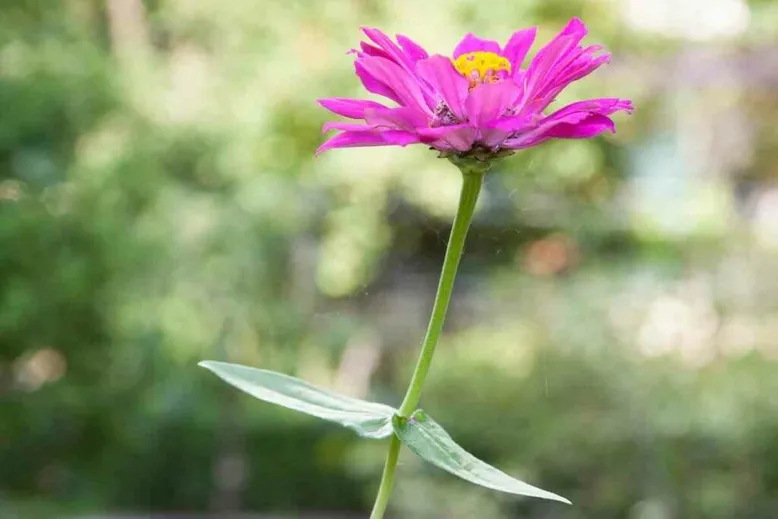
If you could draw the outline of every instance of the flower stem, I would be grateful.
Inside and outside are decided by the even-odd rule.
[[[386,459],[384,470],[375,503],[369,519],[382,519],[388,504],[393,485],[396,468],[401,445],[399,438],[395,435],[392,435]]]
[[[467,233],[470,225],[482,184],[484,175],[489,165],[471,168],[464,164],[457,164],[463,174],[463,183],[459,203],[447,247],[440,279],[427,331],[418,361],[405,397],[397,413],[401,417],[409,417],[415,410],[421,396],[423,385],[430,368],[435,349],[442,330],[458,267],[462,254]],[[394,477],[401,444],[397,436],[393,434],[390,444],[378,493],[370,519],[382,519],[387,506],[394,481]]]
[[[463,183],[457,213],[454,220],[445,256],[440,279],[429,324],[418,361],[405,397],[397,413],[402,417],[408,417],[416,408],[420,399],[424,382],[429,371],[438,340],[441,334],[447,311],[458,267],[462,254],[466,237],[483,181],[483,172],[463,169]]]

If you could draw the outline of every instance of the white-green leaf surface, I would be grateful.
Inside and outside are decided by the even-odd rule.
[[[395,411],[392,407],[345,396],[317,387],[299,379],[279,373],[240,365],[214,361],[203,361],[198,364],[209,370],[228,383],[261,400],[291,409],[350,428],[362,437],[380,439],[393,435],[392,418]]]
[[[404,444],[413,452],[423,459],[454,475],[477,485],[508,493],[559,501],[570,504],[570,501],[556,494],[541,489],[514,478],[478,459],[458,445],[443,428],[421,410],[416,410],[409,419],[394,417],[393,424],[395,432]]]

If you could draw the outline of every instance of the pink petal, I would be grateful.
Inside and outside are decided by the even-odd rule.
[[[618,111],[626,111],[629,113],[634,110],[631,101],[617,98],[598,98],[572,103],[549,115],[545,120],[555,120],[562,119],[572,114],[584,112],[593,113],[598,113],[604,115],[609,115]]]
[[[531,97],[541,96],[556,65],[566,59],[570,53],[586,35],[588,31],[585,25],[577,18],[573,18],[560,33],[541,49],[533,59],[525,75],[527,83],[526,96]]]
[[[504,51],[504,55],[509,61],[511,65],[512,74],[515,78],[519,74],[521,66],[535,39],[537,31],[537,27],[530,28],[518,31],[513,34],[506,45]]]
[[[511,139],[506,140],[503,144],[506,148],[517,149],[527,148],[538,144],[550,138],[547,134],[556,126],[562,124],[576,124],[586,119],[591,114],[583,112],[584,113],[574,113],[566,115],[564,117],[557,119],[546,118],[534,129],[521,134]]]
[[[493,148],[499,146],[506,140],[510,133],[497,128],[479,129],[477,140],[479,143],[488,148]]]
[[[466,127],[450,131],[443,135],[440,140],[459,151],[465,152],[470,150],[473,146],[475,139],[475,129],[470,127]]]
[[[418,75],[432,87],[459,120],[465,120],[465,113],[464,102],[468,94],[469,82],[457,72],[448,58],[439,55],[435,55],[425,60],[419,61],[416,67]]]
[[[533,65],[537,60],[538,63],[551,61],[553,65],[559,57],[563,56],[571,49],[575,48],[578,44],[587,34],[588,30],[581,20],[577,18],[573,18],[568,23],[554,38],[539,51],[533,60]]]
[[[507,148],[518,149],[530,147],[552,138],[587,138],[595,136],[605,131],[614,131],[614,124],[607,116],[618,111],[632,112],[633,108],[630,101],[613,98],[601,98],[573,103],[561,109],[542,120],[536,129],[522,134],[512,139],[506,140],[504,144]]]
[[[592,46],[582,50],[581,54],[574,60],[564,67],[551,73],[554,77],[550,78],[544,94],[549,100],[571,83],[586,76],[591,73],[602,65],[610,61],[610,54],[606,53],[595,56],[594,54],[602,48],[598,46]]]
[[[422,142],[438,147],[436,144],[440,141],[446,145],[458,151],[465,152],[471,149],[475,141],[476,129],[468,124],[457,124],[459,125],[444,126],[433,128],[420,128],[416,130],[421,137]]]
[[[365,109],[370,109],[387,108],[383,105],[374,101],[343,98],[325,98],[317,101],[321,106],[336,114],[353,119],[365,119]]]
[[[467,54],[473,52],[491,52],[502,56],[502,50],[498,42],[491,40],[482,39],[471,33],[467,33],[455,48],[452,56],[455,59],[464,54]]]
[[[548,72],[544,82],[542,96],[551,100],[571,82],[587,75],[604,63],[609,61],[611,55],[607,54],[599,56],[594,55],[603,48],[600,46],[594,45],[586,48],[577,47],[571,50],[552,67]]]
[[[400,104],[402,103],[398,95],[393,90],[377,79],[369,72],[367,71],[360,58],[354,62],[356,75],[359,77],[364,86],[369,92],[384,96]]]
[[[609,117],[598,114],[587,114],[579,118],[578,122],[562,122],[558,121],[533,132],[524,135],[517,139],[508,140],[504,142],[505,147],[512,149],[523,149],[535,146],[553,138],[574,139],[582,139],[594,137],[606,131],[615,132],[615,125]]]
[[[365,42],[360,42],[361,52],[357,51],[358,57],[364,57],[365,55],[369,56],[380,57],[387,59],[392,60],[392,58],[387,52],[380,48]]]
[[[419,143],[420,139],[419,135],[414,133],[402,131],[386,131],[381,133],[387,145],[406,146],[410,144]]]
[[[495,83],[489,83],[477,86],[469,95],[465,103],[467,118],[476,128],[482,128],[491,124],[505,113],[507,108],[511,107],[521,93],[521,89],[511,78]]]
[[[510,135],[531,130],[537,127],[537,117],[533,115],[527,116],[512,116],[502,117],[486,125],[478,130],[477,140],[486,147],[496,147],[501,146]]]
[[[572,35],[577,38],[576,44],[582,40],[588,33],[588,29],[584,23],[577,17],[573,17],[568,23],[562,30],[559,34],[559,36],[565,36]]]
[[[362,31],[390,57],[388,58],[408,71],[412,73],[413,69],[413,62],[398,45],[391,40],[388,36],[378,29],[363,27]]]
[[[334,136],[325,142],[317,149],[316,154],[320,154],[328,150],[336,148],[358,147],[369,146],[376,146],[387,145],[384,139],[379,133],[365,132],[344,132]]]
[[[328,150],[336,148],[383,146],[397,145],[402,146],[419,142],[418,136],[407,132],[393,131],[381,132],[359,131],[346,131],[336,135],[324,143],[317,149],[316,154],[318,155]]]
[[[396,108],[383,108],[366,110],[365,118],[368,124],[374,128],[397,129],[414,132],[416,127],[423,127],[429,125],[429,120],[424,113],[405,107],[400,107]]]
[[[325,123],[322,127],[322,134],[332,130],[359,132],[371,132],[375,129],[371,126],[363,123],[355,123],[340,121],[332,121]]]
[[[372,57],[364,57],[357,60],[367,74],[391,91],[394,95],[389,97],[398,100],[399,104],[431,114],[417,79],[411,76],[398,65],[391,61],[382,58]]]
[[[591,138],[607,131],[615,134],[615,124],[609,117],[599,114],[591,114],[581,121],[575,124],[563,123],[555,126],[547,132],[545,136],[549,138],[580,139]]]
[[[572,37],[564,37],[554,41],[552,45],[547,46],[534,57],[523,77],[526,86],[525,93],[525,98],[528,99],[541,95],[547,77],[550,70],[565,53],[569,51],[570,47],[573,43]]]
[[[404,36],[398,36],[397,39],[401,46],[399,46],[383,32],[377,29],[363,27],[362,30],[378,47],[374,47],[367,43],[361,42],[363,49],[367,47],[373,49],[369,54],[379,57],[383,57],[395,63],[402,68],[411,76],[415,76],[415,63],[420,59],[427,57],[426,51],[421,47],[410,39]],[[425,100],[425,104],[434,104],[431,93],[423,88],[423,95]],[[365,57],[361,55],[358,57]]]
[[[508,134],[513,134],[519,132],[527,131],[537,127],[538,123],[537,118],[533,113],[529,115],[521,115],[502,117],[489,126],[489,128],[499,130]]]
[[[399,34],[395,37],[406,54],[413,62],[428,58],[429,56],[425,49],[409,38],[403,35]]]

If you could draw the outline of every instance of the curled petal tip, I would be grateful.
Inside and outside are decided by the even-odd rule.
[[[570,19],[568,23],[568,27],[578,32],[583,31],[588,33],[588,29],[585,23],[579,18],[579,17],[575,16]]]

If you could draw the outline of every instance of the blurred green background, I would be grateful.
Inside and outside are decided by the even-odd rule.
[[[633,519],[778,518],[778,3],[768,0],[315,1],[311,0],[3,0],[0,10],[0,518],[229,515],[242,511],[262,517],[366,517],[379,480],[385,445],[244,396],[195,365],[207,357],[287,372],[345,393],[397,405],[402,397],[428,316],[460,182],[456,169],[424,148],[339,150],[313,158],[327,114],[314,103],[321,96],[363,96],[346,51],[358,44],[360,24],[409,35],[433,52],[448,53],[467,30],[503,41],[517,28],[540,23],[543,43],[572,16],[581,16],[592,30],[588,42],[602,42],[614,52],[613,64],[571,87],[562,100],[609,96],[631,98],[638,108],[634,116],[616,115],[619,134],[586,141],[558,141],[516,155],[488,176],[462,265],[449,320],[422,404],[464,447],[513,475],[570,498],[576,506],[518,499],[468,485],[404,453],[392,504],[395,518]]]

